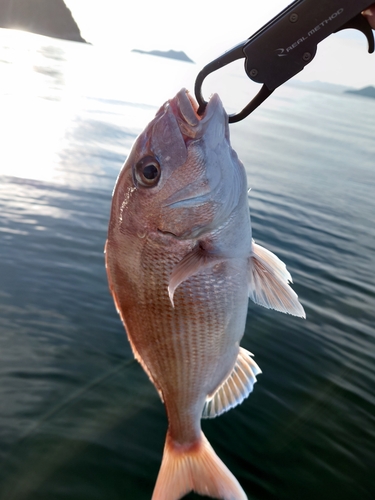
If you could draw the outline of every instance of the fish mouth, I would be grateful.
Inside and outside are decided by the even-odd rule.
[[[177,94],[174,98],[169,100],[169,105],[174,114],[177,119],[183,119],[187,123],[193,127],[198,125],[201,120],[203,116],[198,115],[198,104],[192,95],[187,91],[189,90],[182,88]]]
[[[198,103],[189,92],[184,88],[179,91],[175,97],[167,102],[168,111],[173,113],[183,139],[187,147],[193,141],[200,140],[212,125],[214,134],[216,131],[216,126],[215,122],[226,122],[226,128],[228,124],[227,116],[220,99],[217,94],[213,94],[208,102],[202,115],[198,115]],[[169,197],[165,200],[164,207],[173,208],[188,208],[206,204],[209,200],[213,190],[217,189],[217,185],[200,185],[193,181]]]
[[[189,92],[187,89],[183,88],[178,92],[176,96],[167,103],[174,115],[176,119],[182,135],[186,143],[189,141],[202,137],[209,123],[215,114],[220,113],[225,113],[221,100],[217,94],[213,94],[208,102],[202,115],[198,114],[199,105],[193,96]]]

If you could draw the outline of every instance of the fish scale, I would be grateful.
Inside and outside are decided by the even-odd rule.
[[[195,387],[194,380],[200,385],[200,381],[207,371],[206,360],[202,359],[202,353],[208,358],[218,359],[219,344],[217,332],[222,329],[224,312],[222,307],[218,308],[216,302],[207,305],[207,296],[217,293],[214,280],[209,281],[193,277],[184,283],[176,293],[175,308],[171,306],[167,292],[162,296],[157,288],[153,288],[153,283],[149,281],[149,285],[145,291],[145,303],[142,308],[145,311],[141,315],[147,323],[147,329],[140,325],[146,332],[146,339],[143,338],[142,331],[134,335],[140,343],[148,342],[163,352],[162,361],[163,365],[158,368],[160,375],[166,371],[175,372],[173,379],[173,390],[178,393],[177,387],[187,386]],[[192,319],[190,313],[193,304],[195,314]],[[156,363],[160,363],[159,356],[155,356]],[[165,331],[171,332],[167,337],[164,333]],[[162,272],[158,272],[164,276],[169,273]],[[189,365],[183,362],[188,359]],[[150,366],[155,364],[152,359]],[[195,362],[200,355],[199,362]],[[158,282],[164,282],[161,278]],[[152,273],[155,274],[155,267]],[[137,341],[133,340],[136,346]],[[226,299],[229,294],[225,294]],[[191,370],[192,365],[195,369]]]

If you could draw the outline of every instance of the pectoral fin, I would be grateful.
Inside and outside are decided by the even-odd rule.
[[[252,254],[249,259],[249,296],[254,302],[267,308],[271,308],[276,310],[282,312],[305,318],[305,312],[298,299],[297,295],[289,285],[292,280],[291,276],[283,262],[275,255],[271,252],[253,242],[252,247]]]
[[[202,414],[202,418],[213,418],[238,405],[252,392],[256,379],[256,375],[260,374],[261,370],[252,358],[252,354],[241,346],[236,363],[232,371],[228,377],[219,387],[214,394],[206,399]]]
[[[208,252],[204,248],[198,245],[190,252],[174,267],[169,280],[168,291],[170,300],[173,307],[174,307],[173,299],[175,291],[180,284],[203,269],[214,265],[224,260],[224,258]]]

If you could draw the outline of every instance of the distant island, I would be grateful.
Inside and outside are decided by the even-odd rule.
[[[0,28],[17,29],[52,37],[86,43],[86,41],[81,36],[79,28],[70,11],[65,4],[63,0],[0,0]]]
[[[375,98],[375,87],[371,86],[368,86],[361,89],[355,90],[346,90],[345,92],[347,93],[354,94],[367,97],[374,98]]]
[[[157,50],[145,51],[137,49],[133,49],[132,52],[135,52],[143,54],[152,55],[156,56],[169,58],[192,63],[194,62],[182,51],[168,50],[170,51],[163,51]]]

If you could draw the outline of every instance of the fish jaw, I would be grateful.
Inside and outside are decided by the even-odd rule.
[[[198,105],[186,90],[182,89],[169,103],[169,107],[173,113],[186,146],[187,158],[183,168],[176,175],[186,173],[191,175],[190,181],[185,183],[165,200],[162,209],[163,217],[159,230],[173,234],[179,238],[198,238],[209,232],[218,230],[231,218],[235,218],[235,211],[245,211],[248,215],[247,188],[247,182],[244,168],[230,144],[228,117],[217,94],[213,94],[202,117],[197,114]],[[190,221],[191,227],[186,227],[186,220]],[[173,220],[174,228],[170,227]],[[249,238],[246,243],[250,245]]]

